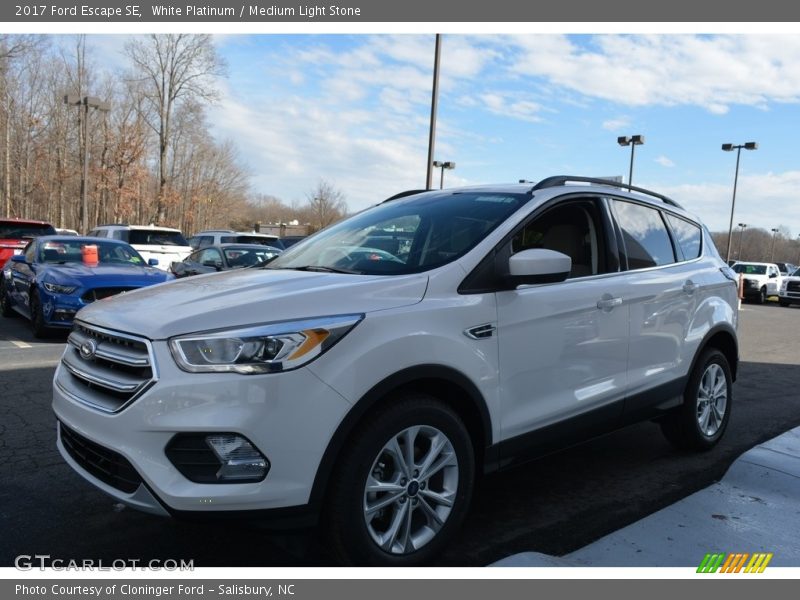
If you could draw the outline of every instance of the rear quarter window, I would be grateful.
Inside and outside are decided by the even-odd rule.
[[[674,235],[675,240],[684,260],[692,260],[699,257],[701,253],[701,245],[702,235],[701,228],[693,223],[676,216],[666,213],[665,217]]]

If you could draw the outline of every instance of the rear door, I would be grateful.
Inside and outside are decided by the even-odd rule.
[[[647,204],[612,198],[609,202],[618,227],[623,266],[627,269],[622,278],[625,299],[630,308],[630,340],[628,366],[629,391],[625,411],[632,419],[662,403],[668,403],[682,393],[689,366],[687,362],[694,355],[685,348],[694,316],[702,301],[707,282],[704,275],[706,265],[699,259],[701,231],[698,226]],[[672,222],[672,229],[666,224]]]

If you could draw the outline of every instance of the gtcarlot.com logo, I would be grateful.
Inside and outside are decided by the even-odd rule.
[[[123,571],[127,569],[161,571],[194,571],[194,560],[158,559],[147,560],[135,559],[115,559],[107,562],[101,559],[67,559],[53,558],[49,555],[35,554],[37,555],[20,555],[16,557],[14,565],[17,570],[28,571],[36,569],[42,570],[51,569],[57,571]]]
[[[707,553],[696,570],[697,573],[763,573],[773,557],[773,553]]]

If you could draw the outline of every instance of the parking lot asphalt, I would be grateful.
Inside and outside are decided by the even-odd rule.
[[[437,563],[441,566],[483,566],[516,552],[535,551],[558,556],[569,553],[720,480],[734,459],[745,451],[800,424],[800,343],[800,308],[781,308],[772,303],[763,306],[745,305],[740,320],[741,361],[729,428],[723,441],[713,451],[702,454],[680,453],[669,446],[653,423],[640,424],[482,480],[468,518],[459,536]],[[0,566],[11,566],[19,554],[44,554],[63,559],[193,559],[195,566],[312,566],[332,563],[313,532],[274,533],[248,521],[182,522],[142,514],[118,504],[82,480],[65,465],[55,447],[55,423],[50,407],[51,378],[64,344],[64,335],[43,341],[33,340],[23,319],[0,319],[0,538]]]

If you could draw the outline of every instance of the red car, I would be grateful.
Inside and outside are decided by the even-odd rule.
[[[20,254],[31,238],[47,235],[55,235],[56,231],[52,225],[44,221],[28,220],[13,218],[0,218],[0,270],[14,254]]]

